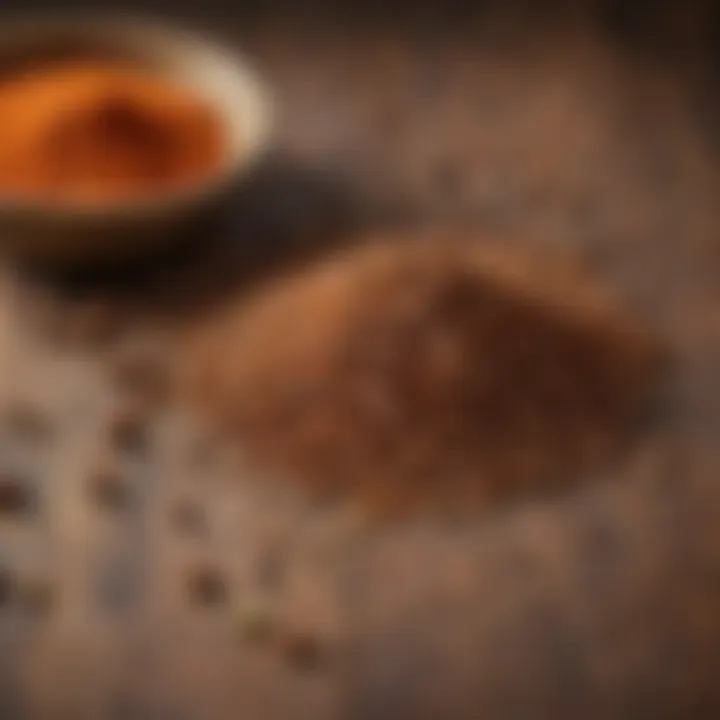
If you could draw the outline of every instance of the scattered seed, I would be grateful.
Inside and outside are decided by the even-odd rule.
[[[282,640],[282,648],[284,656],[287,662],[298,671],[307,671],[315,669],[320,663],[322,654],[320,644],[317,638],[307,633],[288,633]]]
[[[208,566],[204,566],[194,570],[189,576],[187,586],[190,599],[196,604],[206,606],[218,605],[224,601],[226,597],[226,586],[221,573],[215,568]]]
[[[130,495],[128,487],[121,477],[115,472],[111,470],[100,470],[93,475],[90,480],[90,490],[93,498],[97,505],[105,509],[115,511],[127,509],[130,503]]]
[[[275,629],[274,619],[268,609],[262,605],[245,603],[239,606],[235,619],[234,629],[239,640],[252,644],[261,644],[268,641],[274,633]]]
[[[33,505],[33,501],[32,494],[23,478],[7,473],[0,473],[0,514],[10,515],[25,514],[31,512]]]
[[[109,435],[114,445],[119,449],[125,452],[135,454],[143,453],[148,446],[147,427],[143,414],[134,409],[127,409],[117,412],[110,422]]]
[[[203,534],[207,529],[207,520],[204,510],[197,504],[189,500],[180,500],[171,511],[171,521],[176,530],[183,535],[197,536]]]

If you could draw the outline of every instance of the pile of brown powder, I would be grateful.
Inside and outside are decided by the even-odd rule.
[[[256,299],[231,309],[199,344],[200,354],[193,358],[193,391],[208,414],[234,430],[256,460],[325,493],[354,493],[377,508],[414,506],[427,502],[480,506],[522,495],[561,488],[594,463],[609,459],[635,422],[656,376],[658,354],[654,343],[638,332],[589,279],[563,266],[509,251],[465,242],[424,242],[368,245],[264,289]]]

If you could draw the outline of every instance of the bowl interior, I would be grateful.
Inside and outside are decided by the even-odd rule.
[[[51,19],[11,21],[0,24],[0,80],[32,65],[86,59],[120,61],[151,71],[188,90],[215,109],[224,125],[227,145],[225,160],[217,173],[189,188],[161,197],[102,206],[104,212],[128,211],[128,206],[137,209],[143,204],[155,207],[160,203],[187,200],[188,196],[210,192],[246,169],[264,146],[268,128],[268,104],[259,81],[244,59],[224,47],[193,34],[135,20]],[[43,206],[42,201],[0,197],[0,208],[28,206]],[[52,206],[53,210],[62,213],[97,214],[98,208],[79,206]]]

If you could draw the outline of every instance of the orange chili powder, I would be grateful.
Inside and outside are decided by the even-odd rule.
[[[0,82],[0,193],[6,195],[92,203],[134,198],[177,189],[210,174],[221,165],[225,148],[224,131],[219,117],[203,102],[188,92],[142,70],[111,64],[77,63],[70,65],[39,68]]]

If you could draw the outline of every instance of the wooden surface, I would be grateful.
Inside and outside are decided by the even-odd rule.
[[[226,214],[200,230],[194,246],[124,277],[59,281],[8,274],[2,281],[2,473],[34,489],[33,503],[0,517],[0,719],[5,720],[197,720],[499,718],[712,718],[720,712],[720,532],[715,521],[720,507],[720,380],[718,188],[709,60],[702,42],[670,42],[662,35],[643,50],[617,42],[581,17],[521,33],[501,14],[441,29],[430,21],[412,30],[379,20],[331,24],[318,18],[285,22],[259,18],[236,33],[278,92],[280,126],[276,152]],[[367,228],[446,225],[580,253],[636,312],[669,342],[677,356],[664,407],[632,454],[610,473],[563,497],[509,508],[476,522],[452,525],[430,517],[368,529],[350,508],[310,508],[287,488],[233,471],[221,445],[206,441],[192,418],[172,401],[143,409],[118,380],[117,365],[134,352],[169,372],[185,348],[185,330],[249,280],[348,241]],[[241,637],[257,607],[278,631],[265,643]],[[117,423],[130,411],[142,427],[118,430]],[[27,422],[27,407],[48,419],[45,429]]]

